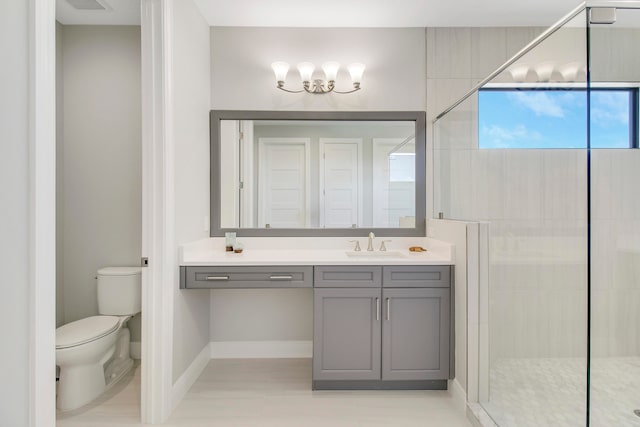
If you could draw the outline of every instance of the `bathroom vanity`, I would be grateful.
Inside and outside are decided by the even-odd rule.
[[[454,310],[453,303],[454,277],[452,247],[424,238],[419,240],[429,241],[431,249],[423,254],[404,251],[357,253],[347,250],[327,249],[343,239],[314,239],[316,249],[303,248],[297,239],[287,239],[289,245],[298,246],[288,249],[267,249],[275,244],[275,239],[247,238],[250,249],[241,254],[224,252],[221,239],[210,239],[183,247],[181,254],[181,289],[196,289],[313,288],[313,389],[447,389],[447,380],[454,378]]]
[[[180,247],[180,286],[184,289],[225,289],[308,288],[313,298],[313,348],[313,389],[445,389],[454,375],[453,246],[426,237],[426,184],[425,145],[426,114],[422,111],[389,112],[229,111],[211,111],[211,195],[210,238]],[[242,253],[225,252],[225,232],[236,233],[245,249]],[[409,252],[410,246],[426,246],[428,252]],[[355,241],[369,235],[367,244]]]

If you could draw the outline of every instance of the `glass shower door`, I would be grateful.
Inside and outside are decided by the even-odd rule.
[[[590,426],[640,426],[640,416],[633,412],[640,409],[640,152],[638,148],[638,88],[640,84],[640,57],[637,50],[640,45],[640,9],[617,9],[613,24],[589,24],[590,64],[590,125],[589,129],[591,148],[590,186],[591,190],[591,263],[590,403]]]

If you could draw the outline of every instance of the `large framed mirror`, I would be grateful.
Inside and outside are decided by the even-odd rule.
[[[390,112],[228,111],[214,110],[210,113],[211,134],[211,236],[221,236],[228,231],[236,231],[238,236],[365,236],[371,231],[380,236],[425,236],[425,111]]]

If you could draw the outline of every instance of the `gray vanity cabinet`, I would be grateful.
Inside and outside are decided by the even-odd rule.
[[[384,314],[382,330],[382,380],[439,380],[449,378],[449,289],[437,288],[383,289]]]
[[[319,389],[447,389],[447,378],[453,378],[450,366],[453,353],[451,331],[451,266],[330,267],[332,266],[314,267],[314,320],[313,387]]]
[[[381,373],[381,356],[380,287],[376,288],[315,288],[314,293],[314,337],[313,360],[313,376],[315,380],[379,380]]]

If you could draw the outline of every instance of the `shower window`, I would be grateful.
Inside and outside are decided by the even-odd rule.
[[[587,121],[587,99],[584,88],[512,88],[504,89],[491,88],[479,90],[479,148],[484,149],[515,148],[530,149],[571,148],[585,148]],[[591,88],[591,148],[638,148],[638,88]]]

